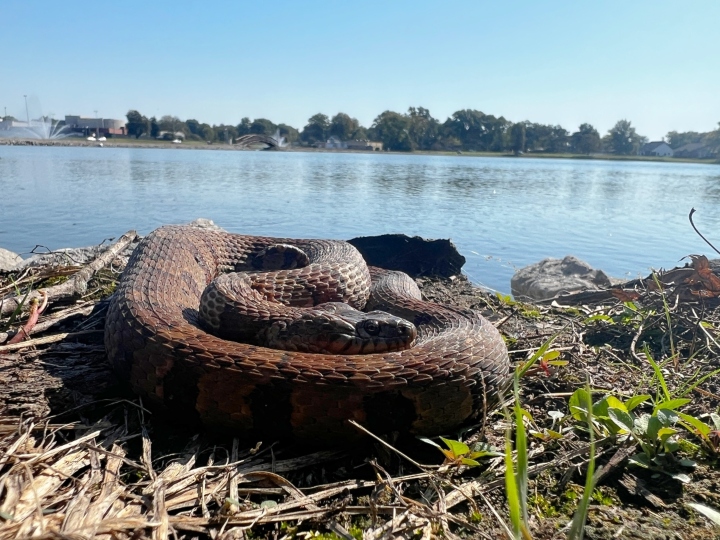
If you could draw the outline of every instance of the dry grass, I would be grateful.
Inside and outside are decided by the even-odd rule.
[[[0,539],[35,537],[62,538],[313,538],[502,538],[505,534],[504,464],[502,458],[487,459],[479,469],[442,464],[442,455],[430,445],[402,438],[381,444],[369,435],[367,446],[306,452],[286,444],[259,444],[221,435],[199,434],[171,424],[144,409],[140,401],[126,394],[102,365],[103,295],[110,291],[117,272],[104,272],[92,279],[88,297],[55,308],[43,316],[59,321],[44,334],[65,336],[0,354],[0,386],[22,389],[23,398],[7,390],[0,399]],[[565,308],[508,303],[483,294],[461,279],[452,281],[425,279],[421,284],[426,297],[480,309],[488,314],[505,335],[515,364],[521,364],[550,338],[567,366],[534,367],[522,380],[522,404],[532,414],[530,452],[530,521],[534,538],[564,538],[581,489],[589,448],[587,436],[566,419],[560,427],[548,413],[555,410],[567,417],[569,396],[589,378],[594,389],[624,396],[656,392],[657,382],[644,354],[649,353],[662,364],[670,390],[676,393],[720,366],[720,315],[715,298],[692,298],[663,305],[670,293],[640,290],[634,314],[617,298],[592,306]],[[630,466],[626,459],[633,448],[607,437],[598,443],[598,464],[605,467],[591,506],[586,537],[591,538],[716,538],[720,532],[686,505],[696,501],[720,509],[718,456],[688,432],[684,440],[698,446],[694,452],[689,445],[681,452],[699,463],[690,473],[694,482],[683,485],[667,475]],[[720,407],[720,378],[712,376],[686,394],[693,400],[683,411],[703,419]],[[507,420],[500,411],[489,417],[484,429],[448,434],[451,438],[503,447]],[[613,319],[588,321],[588,316],[600,314]],[[561,431],[561,438],[546,437],[549,429]]]

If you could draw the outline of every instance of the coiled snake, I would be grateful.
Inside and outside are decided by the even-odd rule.
[[[358,431],[346,422],[352,419],[378,433],[397,431],[427,435],[441,433],[478,418],[493,403],[510,378],[507,349],[497,330],[476,311],[422,301],[416,285],[404,274],[368,268],[357,250],[344,242],[321,240],[290,240],[241,235],[180,226],[169,226],[158,229],[143,239],[130,259],[106,314],[105,347],[115,370],[130,382],[134,391],[166,406],[177,418],[198,419],[209,426],[260,437],[294,437],[306,440],[325,440],[358,436]],[[352,337],[329,347],[335,354],[310,352],[313,348],[290,339],[289,350],[277,350],[254,343],[241,343],[220,338],[202,328],[214,327],[224,317],[224,303],[213,292],[200,321],[200,299],[207,286],[223,272],[251,270],[243,279],[250,285],[233,302],[244,305],[254,319],[264,320],[282,331],[292,325],[272,312],[282,304],[307,307],[326,302],[343,302],[359,308],[372,308],[391,313],[391,330],[390,345],[376,337],[381,331],[375,322],[361,322],[367,339],[362,346]],[[308,256],[300,267],[258,273],[268,259],[279,268],[297,264],[283,255],[285,249]],[[417,341],[405,350],[391,350],[409,332],[412,339],[416,330],[396,318],[408,319],[417,329]],[[327,330],[328,311],[314,309],[306,320],[321,318]],[[320,334],[334,344],[333,329]],[[264,329],[250,332],[267,337]],[[370,354],[346,354],[372,350]]]

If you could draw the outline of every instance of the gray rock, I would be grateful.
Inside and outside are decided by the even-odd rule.
[[[211,219],[203,218],[200,218],[188,223],[188,225],[196,228],[212,230],[223,231],[224,229],[216,225]]]
[[[612,285],[610,278],[601,270],[594,269],[589,265],[573,256],[568,256],[561,260],[549,258],[516,271],[511,280],[511,290],[514,297],[522,301],[538,301],[550,299],[560,294],[608,288]]]
[[[13,271],[22,261],[22,257],[15,253],[0,247],[0,271],[7,272]]]

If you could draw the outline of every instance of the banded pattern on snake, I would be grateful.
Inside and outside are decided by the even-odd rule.
[[[355,420],[378,433],[397,431],[426,435],[442,433],[477,419],[493,403],[510,380],[508,352],[498,331],[476,311],[422,301],[416,285],[404,274],[367,267],[356,248],[339,241],[277,239],[168,225],[146,236],[132,255],[112,299],[106,319],[105,342],[110,361],[136,392],[166,406],[179,418],[198,419],[208,426],[253,436],[278,438],[290,436],[305,440],[349,439],[359,434],[346,420]],[[410,321],[417,327],[417,341],[406,350],[383,350],[385,345],[373,344],[371,354],[325,354],[295,350],[276,350],[258,344],[229,341],[207,332],[199,314],[200,299],[207,286],[223,272],[248,270],[251,292],[259,301],[307,308],[327,302],[343,302],[360,309],[378,309]],[[307,255],[307,264],[298,268],[259,273],[256,269],[268,248],[281,244],[296,247]],[[269,319],[268,310],[248,303],[258,318]]]

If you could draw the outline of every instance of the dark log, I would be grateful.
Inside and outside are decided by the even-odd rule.
[[[467,260],[457,250],[450,240],[445,239],[429,240],[417,236],[412,237],[402,234],[387,234],[378,236],[358,237],[347,241],[358,249],[369,265],[387,269],[403,271],[413,277],[437,275],[435,276],[450,277],[461,273],[461,269]]]

